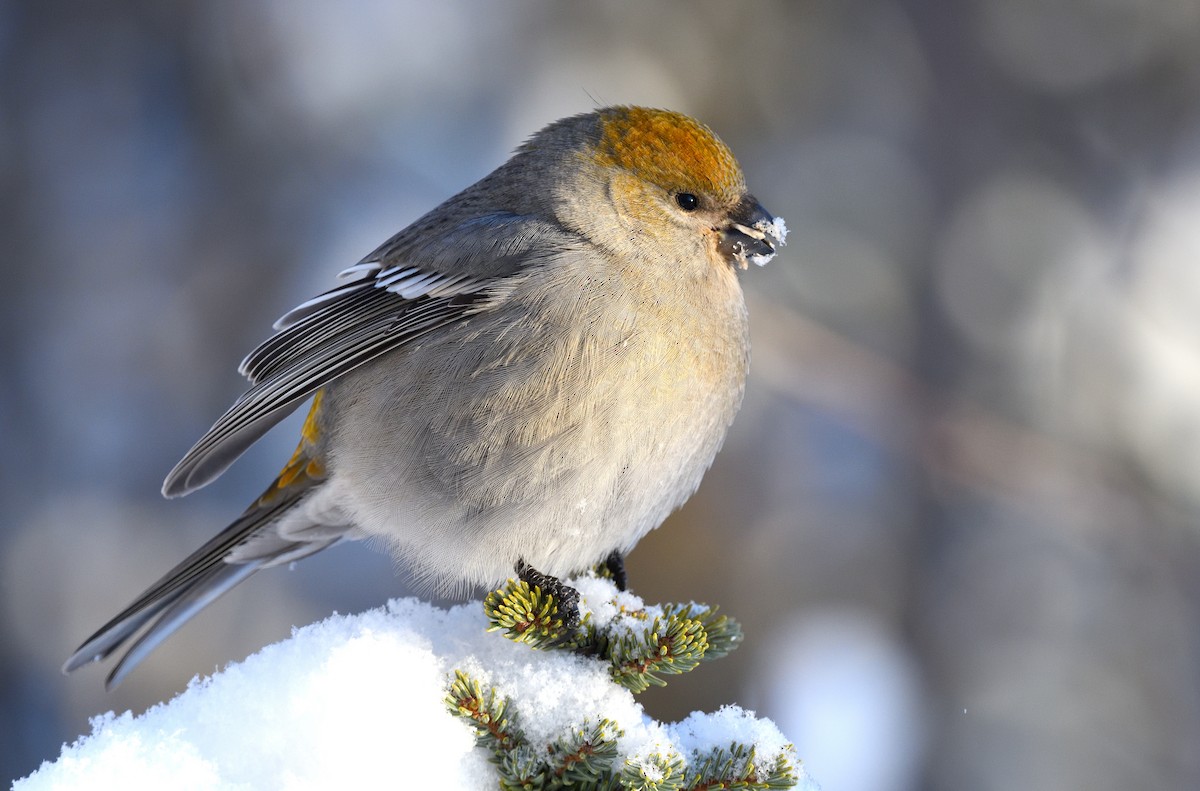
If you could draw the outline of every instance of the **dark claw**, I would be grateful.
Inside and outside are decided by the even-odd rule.
[[[555,599],[565,629],[572,632],[578,627],[580,619],[578,604],[580,596],[577,590],[565,584],[555,577],[544,574],[534,569],[523,560],[519,560],[515,568],[518,578],[526,583],[531,587],[539,587],[542,591]]]
[[[619,551],[614,550],[604,561],[604,565],[612,577],[614,584],[617,586],[618,590],[623,592],[627,590],[627,576],[623,556]]]

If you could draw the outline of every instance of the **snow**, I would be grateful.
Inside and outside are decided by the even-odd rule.
[[[60,757],[14,785],[14,791],[87,788],[156,789],[266,789],[435,787],[449,789],[497,788],[497,776],[483,749],[475,749],[470,726],[448,713],[444,699],[452,672],[458,668],[512,699],[523,729],[533,744],[549,741],[586,720],[609,718],[625,732],[618,742],[621,762],[667,751],[682,753],[728,746],[732,740],[755,744],[758,764],[769,765],[789,744],[773,723],[731,705],[711,714],[694,713],[679,724],[661,724],[647,717],[631,693],[612,682],[603,663],[558,651],[537,651],[490,631],[479,602],[443,610],[409,597],[353,617],[337,615],[310,626],[211,677],[195,680],[178,696],[139,715],[106,713],[92,719],[92,733],[63,748]],[[621,609],[636,609],[642,602],[602,580],[574,580],[584,597],[580,607],[595,619],[622,618]],[[801,770],[801,788],[815,788]]]
[[[769,222],[761,220],[753,225],[754,229],[773,239],[776,243],[776,247],[785,245],[788,232],[785,221],[782,217],[775,217]],[[774,258],[775,252],[765,255],[751,255],[749,260],[758,266],[764,266]]]

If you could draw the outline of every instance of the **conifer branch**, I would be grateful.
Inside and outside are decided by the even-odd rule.
[[[476,744],[486,748],[496,756],[503,756],[526,742],[517,726],[516,715],[510,708],[510,701],[507,697],[497,696],[495,689],[484,691],[478,681],[456,669],[445,700],[451,713],[470,722],[476,731]]]
[[[488,749],[499,772],[501,789],[587,789],[591,791],[716,791],[721,788],[760,791],[793,788],[798,782],[798,762],[790,746],[769,764],[757,760],[753,745],[735,743],[686,757],[671,751],[621,760],[617,748],[622,732],[611,720],[583,722],[544,746],[530,745],[518,727],[509,700],[492,689],[485,692],[474,679],[456,670],[447,699],[451,711],[473,724],[480,744]],[[743,642],[740,624],[711,607],[695,603],[632,607],[619,595],[606,602],[593,602],[575,627],[565,626],[554,596],[521,580],[511,580],[485,598],[485,610],[492,630],[502,630],[506,637],[537,649],[563,650],[608,662],[612,681],[635,693],[666,684],[664,676],[688,672],[704,661],[723,657]],[[614,615],[602,623],[591,616],[599,605]]]
[[[620,761],[617,741],[624,732],[609,719],[586,722],[570,728],[565,734],[542,746],[530,744],[517,726],[510,699],[491,689],[485,691],[476,679],[456,670],[446,699],[450,711],[472,725],[479,745],[485,747],[500,776],[500,788],[506,791],[546,791],[569,788],[584,791],[717,791],[724,788],[745,791],[779,791],[792,788],[798,783],[798,762],[790,746],[765,768],[759,764],[754,746],[736,743],[706,752],[693,752],[689,760],[674,752]]]
[[[606,624],[596,624],[587,614],[573,631],[565,627],[553,596],[521,580],[509,580],[505,585],[487,595],[484,606],[493,630],[502,630],[508,638],[538,649],[556,648],[609,661],[613,680],[637,694],[652,686],[665,686],[664,676],[685,673],[695,668],[700,662],[723,657],[743,641],[740,625],[728,616],[717,615],[716,608],[693,603],[664,605],[660,608],[622,609],[619,617]],[[637,622],[649,622],[648,626],[638,629]]]
[[[519,580],[510,580],[503,587],[488,594],[483,604],[491,622],[490,630],[504,630],[505,636],[517,642],[525,643],[535,648],[547,648],[560,643],[570,635],[554,597],[540,588]]]

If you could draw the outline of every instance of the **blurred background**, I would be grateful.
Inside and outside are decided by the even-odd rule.
[[[744,273],[755,351],[746,404],[701,492],[629,558],[633,588],[650,601],[716,602],[745,625],[747,644],[732,656],[641,697],[651,715],[667,719],[736,701],[776,720],[828,791],[1200,788],[1200,7],[1194,0],[1046,0],[579,3],[525,2],[77,2],[0,0],[0,438],[0,780],[26,775],[107,709],[141,711],[203,675],[334,611],[359,611],[408,592],[387,556],[345,545],[288,570],[259,574],[175,636],[113,694],[104,694],[99,666],[64,678],[58,667],[75,646],[160,574],[230,520],[269,482],[296,442],[296,418],[273,432],[215,485],[180,502],[159,498],[162,476],[243,388],[235,366],[286,309],[333,284],[333,275],[433,205],[487,173],[542,124],[607,103],[636,103],[680,109],[709,123],[739,155],[753,192],[792,229],[788,246],[767,268]]]

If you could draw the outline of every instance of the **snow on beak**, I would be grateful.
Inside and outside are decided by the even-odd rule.
[[[729,214],[727,224],[717,229],[720,235],[718,248],[730,264],[745,270],[750,262],[762,267],[773,258],[779,246],[785,244],[787,230],[783,218],[773,217],[752,195],[746,194]]]

